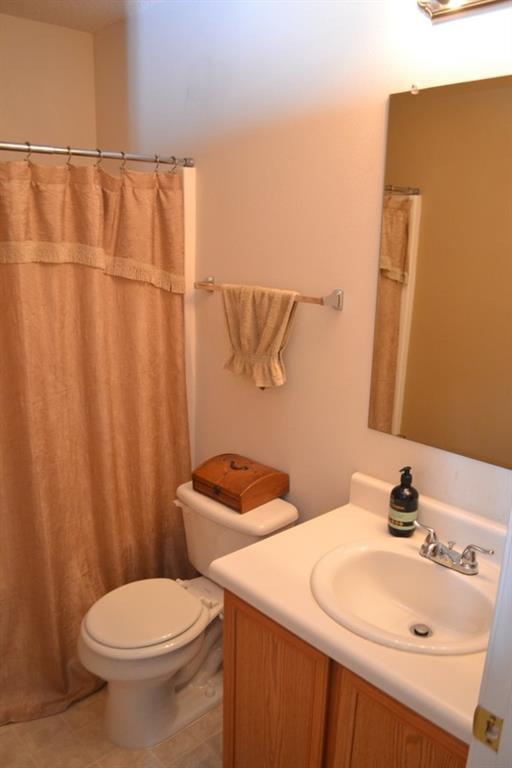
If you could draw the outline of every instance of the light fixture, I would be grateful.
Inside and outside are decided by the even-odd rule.
[[[496,4],[505,0],[417,0],[419,6],[432,18],[443,16],[453,15],[464,11],[487,5]]]

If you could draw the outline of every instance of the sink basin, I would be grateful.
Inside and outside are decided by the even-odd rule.
[[[341,546],[327,553],[316,563],[311,576],[311,589],[318,604],[333,619],[356,634],[381,644],[408,651],[433,654],[464,654],[486,650],[493,611],[493,595],[488,580],[481,576],[462,575],[420,557],[417,544],[402,539],[388,543],[381,541]]]

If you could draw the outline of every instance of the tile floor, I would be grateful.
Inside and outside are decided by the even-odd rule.
[[[74,705],[61,714],[28,722],[11,724],[0,727],[0,768],[222,768],[222,705],[219,705],[183,731],[152,748],[136,750],[116,747],[103,736],[102,723],[103,700],[106,692],[103,690]]]

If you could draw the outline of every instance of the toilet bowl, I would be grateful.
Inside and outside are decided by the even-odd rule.
[[[209,709],[221,698],[222,690],[218,683],[210,681],[195,690],[195,702],[188,701],[188,717],[181,711],[178,690],[195,676],[190,662],[200,657],[202,661],[221,637],[219,614],[222,608],[222,589],[200,577],[196,580],[178,583],[170,579],[149,579],[133,582],[110,592],[94,604],[82,621],[78,649],[81,662],[87,669],[108,682],[105,725],[107,734],[114,743],[127,747],[150,746],[168,737]],[[219,663],[212,673],[213,677],[221,663],[220,643],[218,641],[217,656]],[[205,588],[215,597],[200,597]],[[185,679],[188,667],[189,679]]]
[[[187,547],[191,562],[204,576],[186,581],[163,578],[146,579],[126,584],[104,595],[89,610],[82,621],[78,645],[79,657],[85,668],[108,682],[105,724],[107,735],[115,743],[124,747],[148,747],[171,736],[217,704],[222,699],[222,624],[223,590],[208,577],[209,566],[213,559],[253,543],[295,523],[298,516],[296,508],[279,498],[242,515],[197,492],[187,483],[178,489],[179,506],[183,508]]]

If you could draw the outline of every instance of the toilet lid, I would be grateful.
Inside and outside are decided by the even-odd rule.
[[[159,644],[180,635],[192,626],[200,616],[202,609],[202,603],[171,579],[156,578],[133,582],[111,591],[97,601],[88,612],[85,619],[85,628],[92,638],[101,644],[116,648],[138,648]]]

